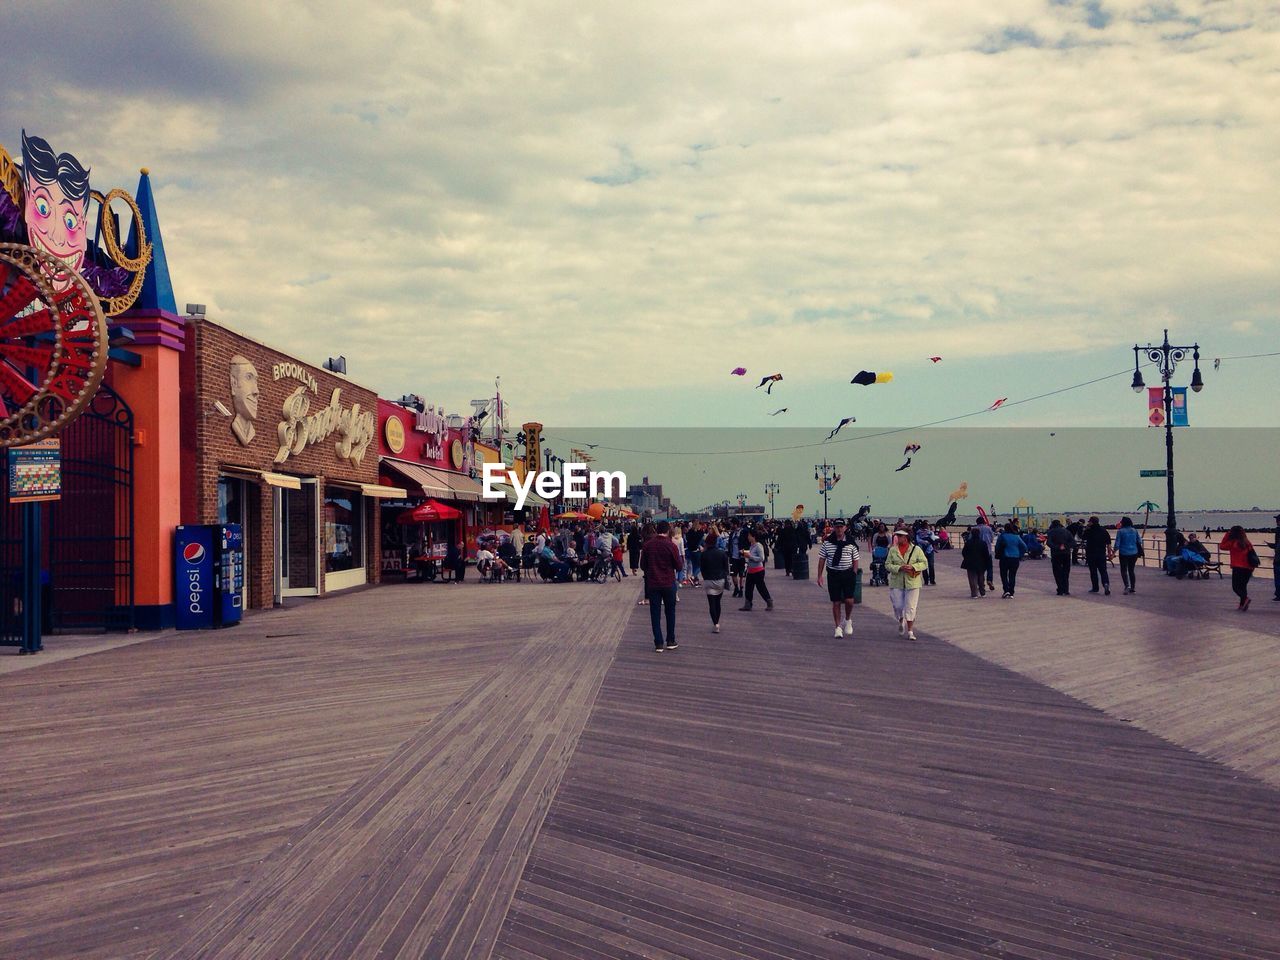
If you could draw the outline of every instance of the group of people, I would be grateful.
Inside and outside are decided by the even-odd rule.
[[[663,520],[633,532],[640,548],[633,556],[633,569],[642,572],[645,584],[644,595],[639,602],[649,606],[655,648],[656,652],[677,649],[676,610],[681,587],[702,587],[706,596],[713,632],[720,633],[723,595],[732,589],[732,598],[743,597],[742,613],[752,611],[757,593],[769,612],[774,609],[773,599],[765,582],[766,561],[769,551],[765,530],[733,521],[721,529],[714,522],[694,521],[687,527]]]

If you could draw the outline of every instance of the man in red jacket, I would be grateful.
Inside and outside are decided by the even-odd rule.
[[[640,565],[645,577],[645,592],[648,600],[656,652],[677,648],[675,620],[677,582],[683,567],[683,560],[670,537],[670,524],[664,520],[658,522],[655,536],[645,543],[641,552]],[[664,604],[666,612],[666,635],[665,645],[661,627],[661,608]]]

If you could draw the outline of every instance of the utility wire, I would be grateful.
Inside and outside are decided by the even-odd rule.
[[[635,454],[673,456],[701,456],[769,453],[822,447],[877,438],[954,422],[994,411],[989,406],[979,410],[908,426],[830,440],[775,447],[737,450],[697,451],[669,451],[636,449],[597,444],[596,449]],[[1117,372],[1029,397],[1003,403],[1000,409],[1035,401],[1130,374],[1131,370],[1127,368]],[[581,445],[581,441],[547,436],[548,440]]]

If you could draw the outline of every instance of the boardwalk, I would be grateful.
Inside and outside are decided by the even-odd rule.
[[[681,650],[655,656],[631,586],[387,587],[256,618],[235,631],[154,641],[1,677],[0,958],[104,957],[712,957],[1213,957],[1280,958],[1280,790],[1175,744],[1158,710],[1190,675],[1215,676],[1211,656],[1125,657],[1146,672],[1115,671],[1090,631],[1108,619],[1086,598],[1037,597],[1047,573],[1033,568],[1017,602],[1043,633],[1039,647],[989,601],[952,600],[960,573],[946,568],[922,607],[922,641],[899,641],[876,592],[859,612],[857,640],[832,641],[817,587],[773,579],[779,610],[727,614],[724,634],[711,636],[699,593],[685,594]],[[1274,616],[1214,636],[1222,682],[1266,684],[1235,669],[1234,647],[1274,641]],[[1219,750],[1227,761],[1266,772],[1276,728],[1260,719]],[[1078,636],[1069,656],[1042,653],[1065,645],[1045,629],[1054,604],[1070,603]],[[1088,705],[1086,695],[1144,707],[1131,723]],[[1185,740],[1217,728],[1212,705],[1179,728]],[[989,642],[1012,669],[961,649]],[[1069,695],[1039,681],[1049,669]]]

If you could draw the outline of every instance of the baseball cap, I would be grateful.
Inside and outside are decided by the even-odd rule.
[[[905,529],[899,528],[894,531],[894,536],[902,535],[905,536],[911,536]]]

